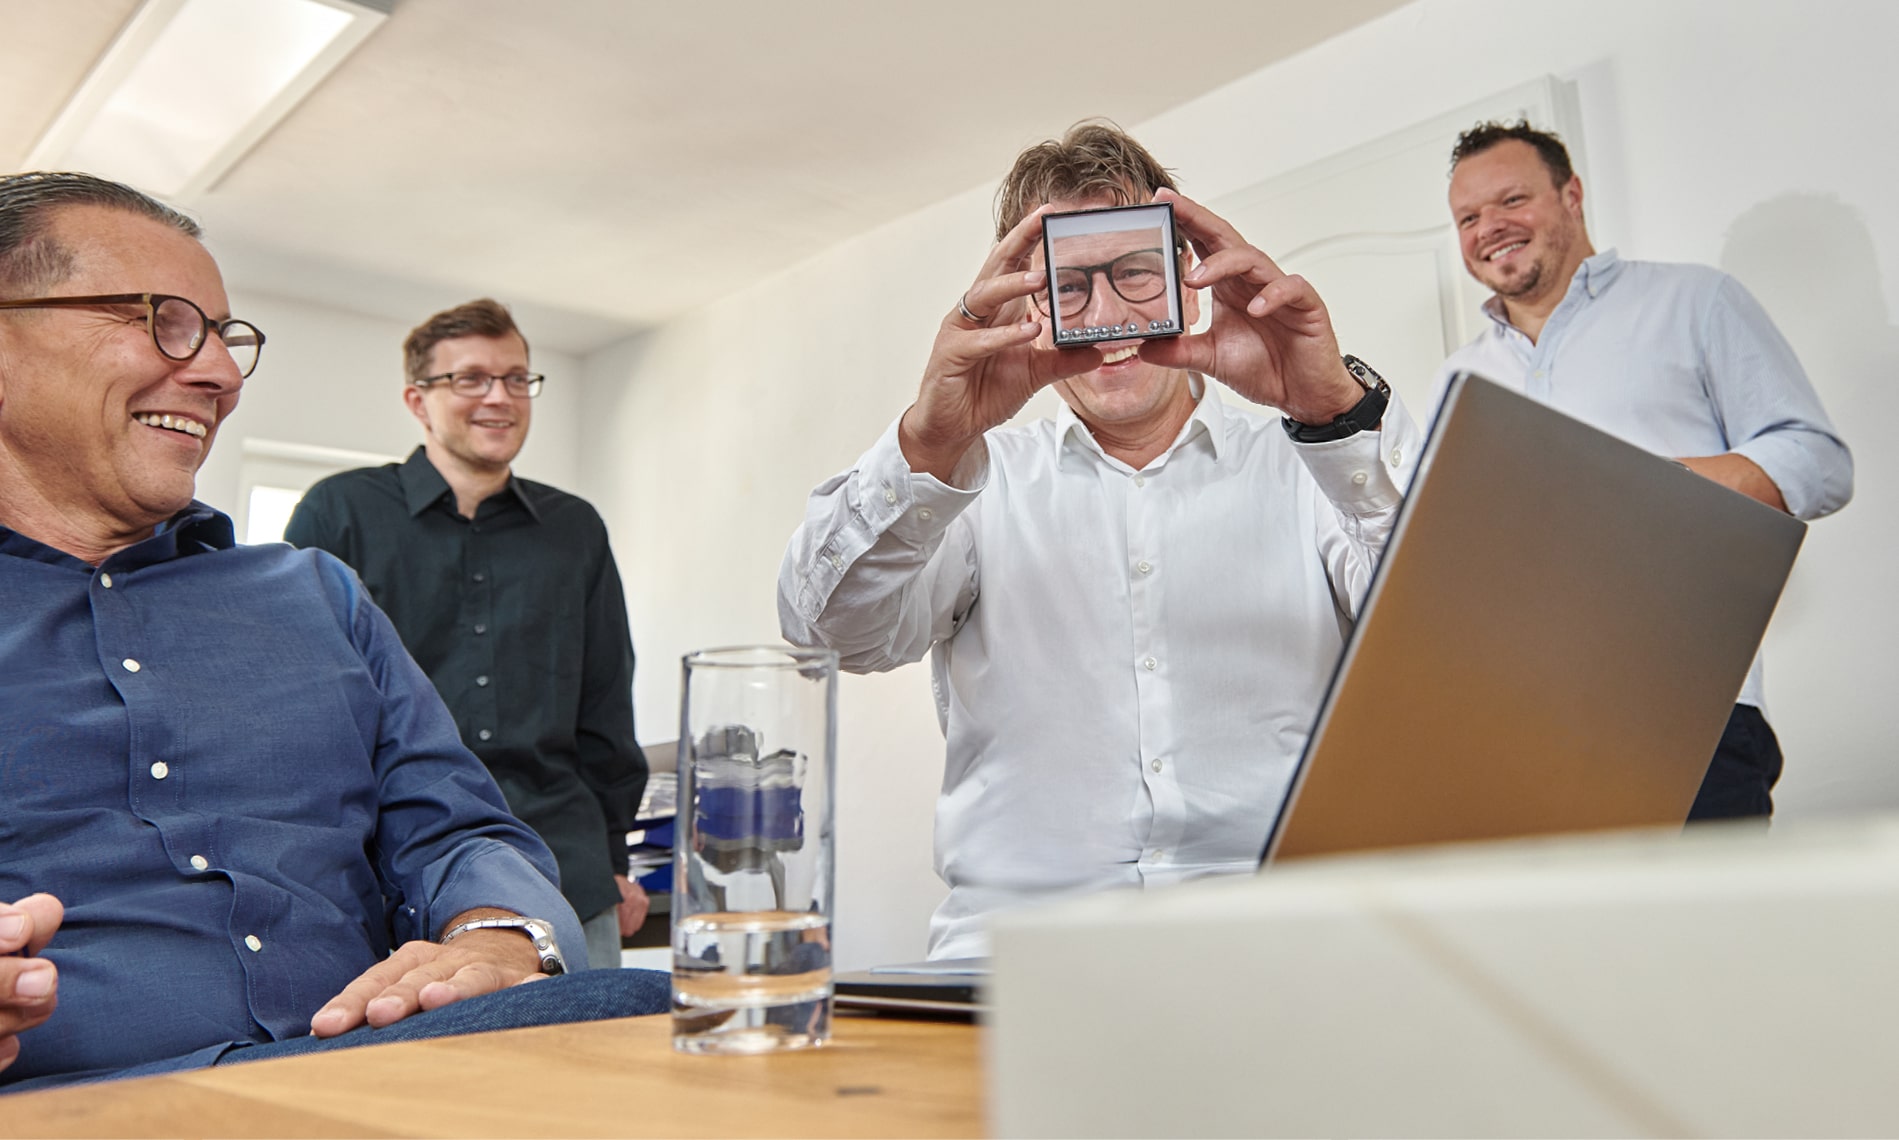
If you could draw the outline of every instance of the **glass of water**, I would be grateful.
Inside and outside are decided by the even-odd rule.
[[[679,779],[672,921],[674,1048],[692,1053],[755,1053],[820,1046],[829,1040],[832,999],[830,927],[833,907],[836,655],[830,651],[759,646],[706,650],[685,656],[678,766]]]

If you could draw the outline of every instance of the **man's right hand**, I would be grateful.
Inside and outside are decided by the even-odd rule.
[[[57,1000],[57,972],[52,962],[34,956],[46,948],[63,920],[63,905],[53,896],[43,893],[31,895],[13,904],[0,903],[0,1070],[10,1066],[19,1054],[18,1034],[42,1024],[53,1013]]]
[[[934,343],[916,402],[906,411],[899,425],[899,443],[911,469],[948,482],[958,462],[983,433],[1007,421],[1041,388],[1060,379],[1089,372],[1101,365],[1101,353],[1093,348],[1052,349],[1035,345],[1044,325],[1024,301],[1047,281],[1045,270],[1028,268],[1040,233],[1045,206],[1027,215],[993,248],[974,283],[944,319]]]

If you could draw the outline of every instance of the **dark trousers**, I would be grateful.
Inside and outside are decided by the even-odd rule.
[[[1738,703],[1734,708],[1688,816],[1688,822],[1771,816],[1773,809],[1771,790],[1781,774],[1784,759],[1775,733],[1758,708]]]

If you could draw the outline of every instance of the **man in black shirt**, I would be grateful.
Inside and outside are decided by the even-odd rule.
[[[621,583],[600,515],[579,497],[513,476],[510,465],[526,440],[532,404],[545,379],[529,371],[528,346],[504,306],[485,298],[436,314],[405,340],[405,403],[423,427],[424,442],[404,463],[344,472],[312,486],[290,519],[285,538],[296,546],[326,549],[355,569],[451,709],[465,742],[489,767],[513,811],[540,834],[558,859],[562,891],[584,921],[591,966],[619,966],[620,939],[643,923],[648,903],[643,891],[628,879],[626,838],[646,783],[647,765],[635,738],[631,693],[634,659]]]

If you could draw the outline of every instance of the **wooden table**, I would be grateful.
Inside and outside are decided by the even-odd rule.
[[[830,1047],[763,1057],[685,1057],[670,1049],[670,1018],[663,1015],[383,1045],[89,1086],[0,1096],[0,1132],[10,1136],[367,1136],[371,1137],[504,1136],[817,1136],[958,1137],[984,1134],[978,1029],[964,1024],[839,1016]]]

